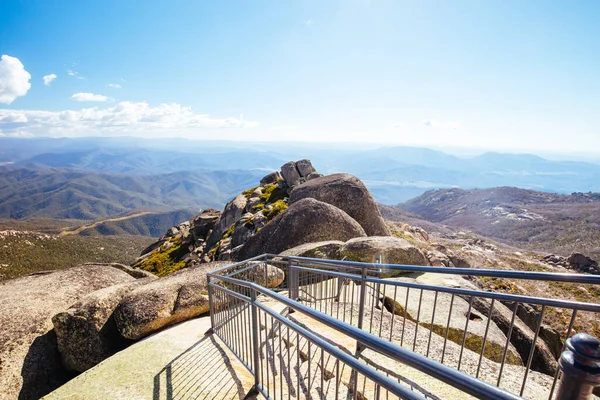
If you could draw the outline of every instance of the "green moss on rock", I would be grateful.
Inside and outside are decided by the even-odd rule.
[[[252,194],[259,186],[258,186],[251,188],[242,192],[243,196],[244,195],[248,200]]]
[[[272,220],[275,217],[283,212],[288,208],[288,203],[283,200],[277,200],[276,202],[272,203],[272,208],[266,215],[268,221]]]
[[[157,250],[154,252],[147,258],[137,264],[133,265],[134,268],[138,268],[152,273],[160,277],[170,274],[186,267],[186,263],[183,259],[187,253],[187,249],[182,244],[176,244],[165,250]]]
[[[287,196],[287,191],[278,187],[276,183],[266,185],[263,189],[261,196],[260,194],[260,199],[267,204],[271,203],[275,203],[276,201],[285,199]]]
[[[224,233],[221,240],[225,239],[233,235],[235,228],[235,224],[236,223],[232,224],[230,228]]]

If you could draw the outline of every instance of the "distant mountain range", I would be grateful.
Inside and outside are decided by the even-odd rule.
[[[0,167],[0,218],[22,219],[31,218],[46,218],[91,220],[119,215],[136,210],[170,210],[184,208],[192,208],[221,207],[228,199],[256,183],[263,173],[252,171],[233,170],[229,171],[183,171],[165,174],[151,175],[131,175],[90,172],[56,168],[39,169],[10,167]]]
[[[92,219],[104,218],[142,209],[175,209],[193,207],[221,207],[241,189],[255,186],[259,178],[290,160],[309,158],[320,173],[350,172],[363,180],[379,203],[393,205],[421,195],[431,189],[454,188],[470,189],[509,186],[546,192],[564,193],[600,191],[600,165],[575,161],[552,161],[534,155],[489,153],[468,157],[461,157],[435,150],[413,147],[384,147],[313,143],[196,141],[180,139],[100,138],[57,139],[45,138],[26,139],[0,138],[0,178],[0,218],[25,218],[38,217]]]
[[[384,213],[389,218],[403,219],[405,215],[420,218],[454,228],[461,228],[520,247],[568,255],[573,251],[583,252],[600,258],[600,193],[576,193],[568,195],[541,192],[508,187],[499,188],[466,190],[456,189],[447,189],[433,190],[397,206],[403,213],[395,215],[389,208]]]

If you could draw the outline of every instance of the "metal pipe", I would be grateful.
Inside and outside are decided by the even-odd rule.
[[[284,256],[288,259],[335,265],[352,266],[361,268],[364,267],[377,270],[379,268],[390,270],[435,273],[464,275],[493,277],[517,279],[580,283],[600,284],[600,276],[587,274],[533,272],[481,269],[457,268],[421,266],[398,264],[387,264],[365,263],[350,261],[328,260],[326,262],[322,259],[291,256]],[[267,253],[265,256],[270,257],[275,256]]]
[[[259,351],[258,328],[259,330],[258,321],[258,314],[256,298],[256,291],[251,289],[250,293],[251,297],[252,317],[252,334],[253,350],[254,376],[255,380],[254,382],[256,390],[259,390],[260,377],[259,370],[260,372],[259,363],[260,363],[259,356]]]

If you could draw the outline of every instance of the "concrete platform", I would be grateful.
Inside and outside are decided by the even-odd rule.
[[[112,399],[134,400],[149,399],[157,400],[162,399],[243,399],[253,386],[254,378],[239,361],[215,335],[205,333],[210,329],[210,317],[203,317],[179,324],[149,337],[120,352],[77,377],[43,398],[47,400]]]

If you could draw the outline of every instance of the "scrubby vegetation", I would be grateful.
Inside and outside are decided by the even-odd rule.
[[[183,259],[187,252],[187,251],[182,244],[174,241],[170,241],[162,245],[164,246],[164,251],[154,251],[141,265],[133,265],[133,267],[142,269],[161,277],[177,271],[185,267],[186,263]]]
[[[37,272],[62,269],[78,265],[87,262],[116,262],[126,264],[132,263],[142,250],[153,242],[152,238],[140,236],[116,236],[94,237],[69,236],[59,237],[35,233],[25,233],[14,235],[0,232],[0,280],[10,279]]]
[[[278,200],[271,204],[272,208],[270,211],[264,210],[263,213],[267,218],[268,222],[274,218],[278,215],[280,214],[288,208],[288,203],[283,200]],[[264,212],[267,211],[266,213]]]
[[[258,186],[251,188],[243,191],[242,193],[248,200],[252,194],[258,187]]]
[[[260,194],[260,199],[265,203],[273,203],[277,201],[282,200],[287,197],[287,192],[285,189],[279,188],[276,183],[271,183],[273,184],[268,184],[264,187],[261,196]]]

